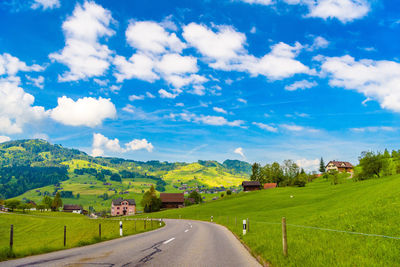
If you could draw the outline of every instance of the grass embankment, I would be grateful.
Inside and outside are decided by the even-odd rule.
[[[260,255],[264,260],[275,266],[398,266],[400,262],[398,255],[400,248],[400,240],[378,237],[367,236],[297,227],[293,225],[300,225],[390,236],[395,237],[400,237],[400,228],[398,222],[400,218],[400,175],[378,179],[356,182],[349,180],[345,184],[332,185],[327,181],[321,179],[309,184],[304,188],[279,188],[235,195],[213,202],[176,210],[170,210],[152,214],[154,217],[175,218],[196,219],[209,221],[212,215],[215,222],[226,226],[246,243],[256,255]],[[286,217],[288,225],[287,231],[289,254],[287,258],[282,255],[282,235],[281,221],[282,217]],[[242,219],[250,218],[250,231],[242,237]]]
[[[64,249],[63,243],[64,233],[64,225],[67,229],[66,248],[69,248],[86,245],[119,237],[119,218],[109,219],[90,219],[82,215],[76,214],[57,212],[33,212],[25,214],[10,214],[0,213],[0,261],[8,258],[25,256],[44,253],[57,250]],[[146,223],[146,229],[144,229],[144,220],[139,220],[135,221],[131,220],[124,221],[125,218],[121,218],[123,222],[123,230],[124,236],[135,234],[159,228],[159,223],[153,222],[151,225],[150,221]],[[12,254],[9,249],[10,226],[13,223],[14,231],[14,244]],[[99,225],[101,222],[101,241],[99,237]]]

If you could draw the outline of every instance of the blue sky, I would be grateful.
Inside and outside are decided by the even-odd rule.
[[[125,1],[7,0],[0,2],[0,141],[27,138],[43,138],[66,147],[78,148],[94,155],[116,156],[138,160],[194,161],[205,159],[222,161],[229,158],[263,163],[291,159],[311,171],[322,155],[326,161],[333,159],[356,162],[362,150],[399,149],[400,75],[399,51],[400,9],[394,1],[340,0],[257,0],[183,1]]]

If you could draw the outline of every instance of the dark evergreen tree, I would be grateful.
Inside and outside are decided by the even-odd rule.
[[[323,158],[321,157],[319,170],[320,172],[321,173],[325,173],[325,164]]]

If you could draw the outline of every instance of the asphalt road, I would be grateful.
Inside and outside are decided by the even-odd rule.
[[[0,262],[0,267],[11,266],[99,266],[103,267],[112,266],[171,266],[175,267],[182,266],[227,266],[232,267],[237,266],[244,267],[261,266],[249,253],[230,231],[220,225],[204,222],[185,220],[165,220],[167,226],[153,231],[87,246],[60,251],[3,262]]]

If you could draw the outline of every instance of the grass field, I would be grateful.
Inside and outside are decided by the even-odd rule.
[[[64,226],[67,226],[67,233],[66,248],[86,245],[100,241],[99,236],[99,225],[101,222],[102,236],[101,240],[107,240],[119,237],[119,220],[101,219],[90,219],[83,215],[58,212],[31,212],[24,214],[10,214],[0,213],[0,260],[4,260],[11,255],[9,252],[9,247],[10,225],[13,224],[14,230],[14,242],[13,257],[20,257],[48,252],[63,249]],[[130,235],[139,233],[158,228],[159,224],[155,222],[146,222],[146,229],[144,229],[144,220],[135,221],[131,220],[123,221],[124,235]]]
[[[212,215],[215,222],[226,226],[240,237],[255,253],[274,266],[399,266],[400,240],[380,237],[368,236],[299,227],[294,225],[307,226],[382,235],[394,237],[400,237],[400,227],[398,223],[400,216],[400,175],[358,182],[348,181],[342,184],[334,185],[322,179],[317,180],[309,184],[304,188],[296,188],[290,187],[265,190],[256,192],[236,194],[213,202],[185,208],[154,213],[153,217],[178,218],[181,214],[182,218],[205,220],[209,221]],[[286,216],[287,224],[289,255],[286,259],[282,254],[282,243],[281,218]],[[242,237],[242,219],[250,219],[250,232]]]

